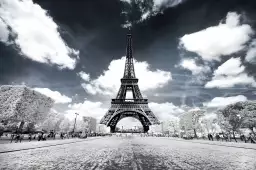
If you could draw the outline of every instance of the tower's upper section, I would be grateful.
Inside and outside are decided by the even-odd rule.
[[[136,79],[133,60],[133,56],[132,39],[132,35],[130,29],[129,30],[129,31],[127,35],[127,39],[126,52],[126,58],[125,67],[123,79]]]

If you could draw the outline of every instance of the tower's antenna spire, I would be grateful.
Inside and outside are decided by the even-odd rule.
[[[131,32],[131,26],[129,26],[128,29],[128,35],[129,35],[133,34]]]
[[[135,73],[134,69],[133,56],[132,41],[132,38],[131,29],[129,26],[129,31],[127,35],[126,53],[126,61],[125,65],[124,78],[135,78]]]

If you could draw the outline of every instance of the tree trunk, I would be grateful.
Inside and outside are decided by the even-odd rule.
[[[25,123],[26,122],[22,121],[21,122],[18,129],[18,133],[21,133],[24,125]]]
[[[196,131],[196,129],[194,129],[194,137],[197,138],[198,138]]]
[[[233,132],[233,136],[235,141],[237,142],[234,131]]]

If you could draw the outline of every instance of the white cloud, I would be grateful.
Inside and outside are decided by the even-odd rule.
[[[49,15],[46,10],[42,9],[39,5],[35,3],[31,0],[1,0],[0,3],[0,29],[5,31],[0,33],[0,39],[7,43],[14,43],[21,49],[21,53],[32,60],[42,63],[55,64],[61,68],[65,68],[74,69],[76,63],[76,59],[70,57],[70,54],[74,56],[79,54],[79,52],[73,49],[69,48],[61,37],[58,31],[58,26]],[[7,42],[7,35],[16,35],[12,37],[15,38],[13,42]],[[4,28],[8,26],[12,29],[7,32]]]
[[[245,68],[242,64],[240,58],[234,58],[232,57],[220,66],[219,66],[217,70],[214,71],[214,76],[228,75],[229,76],[235,76],[239,74],[244,72]]]
[[[253,77],[248,76],[246,72],[245,74],[245,67],[242,65],[241,60],[240,58],[231,58],[216,69],[214,72],[212,80],[206,83],[205,86],[207,88],[226,88],[233,87],[236,85],[250,85],[254,87],[256,87],[256,83]]]
[[[246,97],[242,95],[237,95],[239,96],[223,97],[217,97],[213,98],[210,102],[204,103],[202,104],[205,106],[211,108],[221,108],[226,106],[232,104],[239,102],[247,101],[247,97]]]
[[[78,73],[78,77],[79,76],[85,81],[89,81],[90,79],[90,75],[82,71]]]
[[[250,85],[254,87],[256,87],[256,83],[253,77],[250,77],[246,74],[241,74],[237,76],[232,76],[224,77],[226,76],[215,77],[209,82],[206,83],[205,87],[208,88],[227,88],[234,87],[236,85]]]
[[[149,106],[152,111],[160,121],[163,121],[172,119],[177,116],[183,113],[185,110],[180,107],[176,106],[171,103],[168,102],[164,103],[156,103],[153,102],[149,103]]]
[[[67,107],[69,107],[69,110],[67,110],[65,116],[71,120],[73,120],[75,117],[75,113],[77,113],[79,114],[78,118],[81,119],[82,119],[83,116],[87,116],[97,118],[95,119],[99,120],[104,116],[108,109],[103,107],[101,102],[94,102],[87,100],[86,99],[83,103],[79,103],[71,104]]]
[[[254,40],[251,44],[249,50],[247,52],[245,60],[248,62],[253,63],[255,63],[256,61],[256,40]]]
[[[193,75],[196,75],[202,73],[208,72],[210,71],[210,67],[205,65],[206,66],[203,66],[197,65],[195,60],[193,59],[183,59],[180,64],[181,67],[183,68],[191,71]]]
[[[121,57],[123,58],[111,61],[110,66],[109,64],[108,70],[105,70],[102,75],[101,75],[96,79],[92,80],[88,83],[83,83],[82,86],[87,92],[94,95],[98,93],[98,94],[109,95],[116,95],[120,86],[121,85],[120,80],[123,76],[123,72],[125,65],[125,57]],[[169,72],[164,71],[160,70],[152,71],[150,69],[150,65],[146,62],[139,62],[135,60],[135,72],[136,76],[139,80],[139,86],[141,91],[144,91],[152,89],[160,88],[167,84],[171,79],[172,81],[171,73]]]
[[[56,102],[54,103],[68,103],[72,102],[72,99],[64,95],[57,91],[53,91],[47,88],[34,88],[34,90],[39,92],[51,98]]]
[[[229,55],[237,52],[245,48],[245,44],[250,40],[250,36],[253,34],[253,30],[249,25],[245,24],[240,25],[240,15],[234,12],[228,12],[225,23],[220,23],[219,25],[210,27],[204,30],[190,34],[183,35],[180,40],[180,45],[185,49],[192,52],[196,53],[201,56],[205,60],[209,60],[207,61],[215,60],[219,61],[221,56],[225,55]]]

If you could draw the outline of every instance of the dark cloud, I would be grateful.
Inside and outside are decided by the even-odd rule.
[[[80,57],[79,62],[74,70],[61,70],[56,67],[34,62],[21,56],[12,46],[7,46],[0,42],[0,84],[7,84],[24,82],[30,86],[35,87],[44,87],[59,91],[70,97],[79,94],[77,101],[81,101],[86,97],[96,101],[98,96],[90,96],[85,92],[81,86],[81,79],[75,74],[82,70],[89,73],[93,79],[102,74],[103,70],[106,70],[110,62],[114,59],[118,59],[125,55],[125,37],[127,30],[121,27],[127,18],[121,14],[124,9],[128,9],[132,14],[130,20],[138,20],[141,16],[141,12],[136,5],[130,6],[117,0],[35,0],[42,8],[47,10],[49,14],[58,25],[61,35],[69,46],[80,51]],[[217,25],[221,20],[225,18],[228,12],[233,11],[244,14],[243,22],[247,22],[255,31],[256,25],[255,21],[256,15],[256,2],[249,0],[188,0],[183,3],[173,8],[168,8],[144,21],[134,25],[132,29],[134,40],[134,56],[139,61],[146,61],[150,64],[152,69],[161,69],[167,71],[171,71],[173,75],[173,79],[169,85],[160,89],[156,92],[146,92],[151,101],[158,102],[170,101],[177,105],[183,104],[194,105],[199,105],[203,102],[208,101],[217,96],[223,96],[229,94],[242,94],[247,96],[248,98],[253,99],[249,87],[248,90],[231,88],[229,89],[205,89],[203,85],[190,83],[193,78],[190,72],[174,67],[180,62],[182,50],[178,49],[179,38],[186,34],[196,32],[211,26]],[[254,75],[256,72],[254,65],[248,65],[247,70],[250,75]],[[184,52],[182,57],[194,57],[195,54]],[[143,4],[146,9],[151,9],[149,0],[147,4]],[[154,93],[159,93],[159,96],[154,96]],[[222,64],[218,63],[214,68]],[[105,101],[109,100],[104,98]]]

